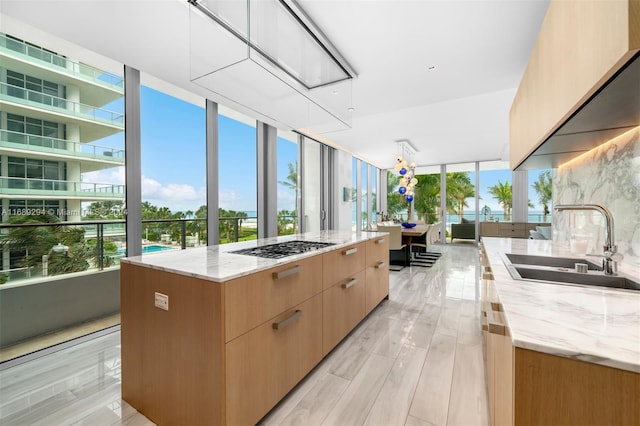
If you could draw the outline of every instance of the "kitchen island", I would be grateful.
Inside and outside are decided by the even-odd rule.
[[[121,260],[122,398],[157,424],[255,424],[310,371],[376,306],[388,296],[389,280],[388,269],[389,241],[386,233],[325,231],[239,243],[132,257]],[[232,252],[245,249],[267,250],[270,245],[289,242],[316,243],[319,247],[278,258],[267,258]]]
[[[484,269],[482,278],[483,298],[483,333],[491,416],[494,424],[640,424],[640,307],[640,291],[517,280],[511,277],[501,257],[506,253],[542,256],[593,259],[571,253],[569,249],[551,241],[493,238],[483,238],[481,253]],[[624,261],[620,266],[620,272],[630,277],[640,278],[640,267]]]

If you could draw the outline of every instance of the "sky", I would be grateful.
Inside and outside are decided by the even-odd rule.
[[[195,211],[206,203],[205,126],[205,109],[170,96],[142,85],[141,90],[141,152],[142,174],[142,199],[160,207],[166,206],[172,211]],[[256,131],[254,127],[224,116],[219,117],[219,204],[224,210],[255,211],[257,207],[256,172]],[[277,151],[278,170],[277,181],[285,181],[288,174],[288,163],[296,164],[297,158],[297,144],[279,137]],[[124,166],[84,174],[83,181],[101,183],[124,184]],[[295,210],[295,192],[287,190],[283,185],[278,185],[278,209]],[[124,132],[96,142],[97,145],[122,148],[124,144]],[[104,107],[113,110],[122,109],[121,102]]]
[[[160,207],[167,207],[173,212],[195,211],[206,202],[205,133],[205,109],[170,96],[142,85],[141,92],[141,125],[142,199]],[[256,161],[256,131],[254,127],[221,115],[219,121],[219,202],[222,209],[254,212],[257,206]],[[500,181],[511,181],[511,170],[480,171],[480,209],[487,205],[495,212],[502,211],[502,207],[487,190]],[[277,181],[285,181],[288,174],[288,163],[296,164],[297,158],[297,144],[278,136]],[[83,174],[85,182],[124,184],[124,166]],[[278,183],[278,210],[295,210],[295,192]],[[533,211],[542,211],[537,194],[531,185],[537,180],[540,171],[529,171],[529,199],[534,205]],[[120,148],[124,147],[124,132],[96,142],[100,145]],[[124,109],[121,100],[104,108],[116,111]],[[474,200],[469,198],[467,211],[474,211]],[[470,180],[475,183],[475,172],[470,172]]]

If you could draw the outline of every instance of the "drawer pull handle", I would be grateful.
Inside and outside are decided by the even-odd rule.
[[[380,269],[384,267],[387,264],[384,262],[379,262],[375,267],[376,269]]]
[[[277,272],[272,273],[273,279],[280,279],[298,273],[302,270],[302,266],[298,265],[295,265],[297,266],[288,269]]]
[[[273,323],[272,326],[274,330],[278,330],[283,328],[300,318],[302,315],[302,310],[296,310],[294,313],[282,321]]]
[[[507,334],[506,328],[504,323],[500,322],[494,315],[495,312],[500,312],[502,306],[493,302],[489,303],[486,309],[488,329],[489,333],[499,335],[506,336]]]
[[[351,248],[342,252],[343,255],[346,256],[356,253],[359,250],[356,248]]]
[[[381,239],[376,240],[376,242],[374,243],[378,244],[382,244],[386,241],[385,240],[384,238]]]
[[[347,282],[342,284],[342,288],[345,289],[347,289],[353,286],[357,283],[357,279],[353,278],[355,279],[352,279]]]

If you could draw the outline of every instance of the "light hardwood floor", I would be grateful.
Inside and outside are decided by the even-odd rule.
[[[259,423],[268,425],[488,425],[488,418],[479,315],[479,268],[477,247],[470,245],[435,246],[444,253],[432,268],[414,267],[391,273],[389,300],[382,303],[282,401]],[[0,372],[0,425],[148,425],[152,423],[120,398],[120,334],[117,332]]]

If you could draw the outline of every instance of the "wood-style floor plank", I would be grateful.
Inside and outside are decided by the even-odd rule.
[[[431,268],[409,267],[399,272],[390,272],[390,299],[383,302],[259,423],[263,425],[392,425],[429,426],[451,424],[488,425],[487,400],[479,323],[479,270],[477,246],[459,245],[436,246],[443,254]],[[120,398],[120,332],[115,332],[0,372],[0,425],[117,425],[148,426],[154,424]]]

